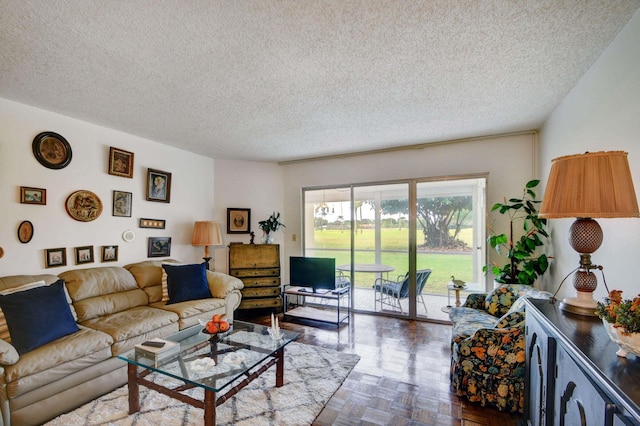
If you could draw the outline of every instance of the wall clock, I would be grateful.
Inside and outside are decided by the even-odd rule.
[[[102,212],[103,207],[100,199],[95,193],[85,190],[78,190],[71,194],[67,199],[65,205],[67,213],[74,219],[83,222],[87,222],[92,221],[98,218]]]
[[[67,166],[71,162],[72,152],[70,145],[65,138],[58,134],[53,132],[42,132],[35,137],[32,144],[33,153],[36,159],[44,166],[51,169],[61,169]]]

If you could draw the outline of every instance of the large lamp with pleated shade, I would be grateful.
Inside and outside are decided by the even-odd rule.
[[[591,264],[591,256],[600,246],[603,240],[602,228],[594,218],[627,218],[640,216],[637,200],[626,152],[620,151],[608,151],[564,156],[553,159],[545,192],[539,213],[539,217],[551,219],[556,218],[577,218],[570,228],[569,235],[569,243],[574,250],[579,253],[580,261],[574,273],[573,283],[577,293],[576,297],[565,298],[559,306],[563,310],[584,316],[595,316],[596,302],[592,297],[598,281],[594,270],[602,271],[603,266]]]
[[[207,221],[196,221],[194,227],[192,242],[193,246],[205,246],[205,255],[203,259],[206,263],[208,270],[211,259],[209,251],[209,247],[219,247],[223,246],[222,236],[219,222]]]

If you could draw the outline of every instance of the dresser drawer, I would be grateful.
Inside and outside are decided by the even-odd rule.
[[[280,287],[254,287],[248,288],[244,287],[241,291],[243,298],[266,297],[272,297],[280,295]]]
[[[264,269],[239,269],[231,270],[230,275],[238,278],[253,277],[280,277],[280,268],[266,268]]]
[[[277,308],[282,306],[282,299],[279,297],[275,298],[263,298],[247,299],[243,299],[240,304],[238,309],[246,309],[269,308]]]
[[[242,278],[243,283],[245,288],[252,287],[280,287],[280,277],[262,277],[260,278]]]

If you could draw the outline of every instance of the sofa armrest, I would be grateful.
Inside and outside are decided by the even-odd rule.
[[[484,311],[484,305],[486,294],[484,293],[473,293],[469,294],[468,293],[465,303],[461,306],[470,308],[477,309]]]
[[[235,277],[222,273],[211,271],[207,271],[207,278],[209,287],[212,297],[216,298],[225,299],[230,292],[242,289],[244,286],[243,282],[239,279]]]
[[[17,363],[19,359],[19,355],[17,351],[14,346],[2,339],[0,339],[0,365],[4,366],[13,365]]]

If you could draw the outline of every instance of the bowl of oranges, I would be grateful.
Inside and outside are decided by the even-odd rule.
[[[226,318],[226,314],[214,314],[211,319],[204,324],[204,328],[203,333],[214,335],[220,335],[229,331],[230,329],[230,324]]]

